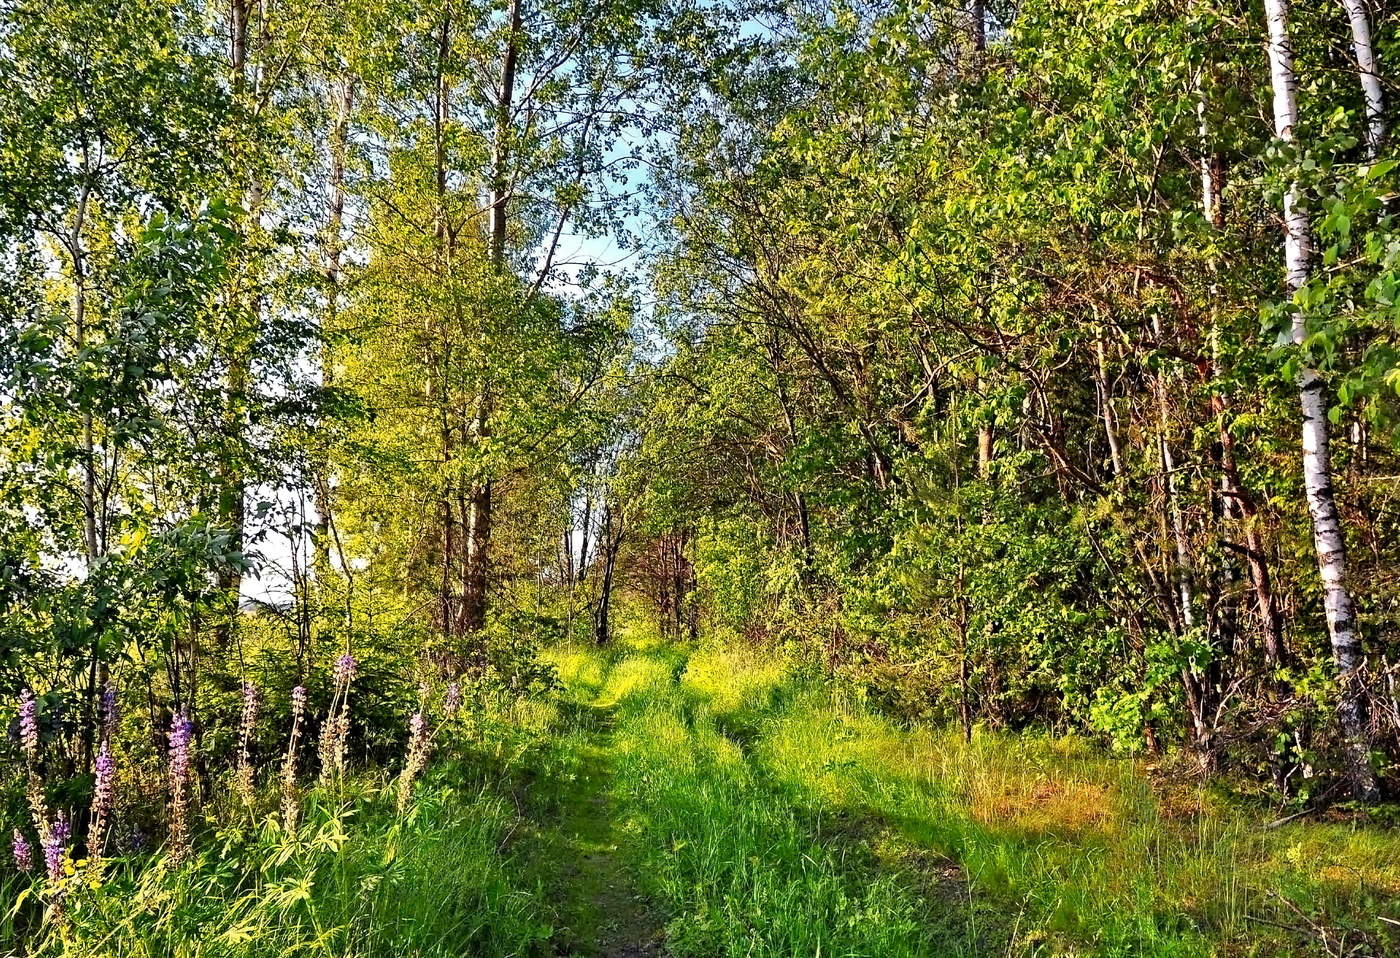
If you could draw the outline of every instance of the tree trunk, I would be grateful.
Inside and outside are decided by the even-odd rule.
[[[229,359],[223,420],[224,437],[230,444],[219,465],[218,514],[220,522],[229,531],[231,551],[242,552],[245,540],[245,501],[247,477],[242,457],[242,439],[245,433],[244,412],[252,364],[253,337],[238,336],[245,343],[234,347]],[[255,0],[232,0],[230,8],[230,66],[234,95],[241,98],[249,91],[251,71],[248,54],[249,30]],[[217,574],[217,585],[231,606],[215,628],[215,642],[220,649],[227,649],[237,620],[243,575],[239,568],[226,566]],[[256,172],[251,172],[244,198],[246,234],[256,230],[258,209],[261,204],[262,187]],[[235,322],[241,321],[239,279],[235,276],[231,307]],[[255,327],[261,305],[255,293],[247,303]]]
[[[1377,71],[1372,41],[1370,18],[1366,0],[1343,0],[1349,18],[1354,52],[1364,99],[1367,125],[1366,138],[1368,158],[1374,161],[1385,134],[1384,105],[1382,89]]]
[[[617,527],[614,531],[615,511],[611,503],[605,499],[602,511],[602,525],[599,542],[600,550],[599,556],[602,561],[602,573],[594,619],[594,642],[600,646],[606,645],[611,637],[611,626],[610,615],[616,563],[623,535],[622,518],[617,516]]]
[[[337,326],[342,267],[343,242],[342,236],[345,196],[345,154],[348,147],[349,120],[354,100],[354,82],[347,78],[333,105],[336,111],[330,131],[329,153],[330,157],[328,206],[323,245],[324,265],[327,288],[326,312],[322,332],[334,332]],[[320,453],[314,463],[321,476],[316,485],[313,573],[319,575],[330,568],[330,525],[333,508],[328,456]],[[321,357],[321,378],[323,389],[333,384],[332,359],[328,349],[323,349]]]
[[[492,482],[488,480],[474,485],[467,503],[464,586],[462,605],[462,633],[467,634],[478,631],[485,626],[487,609],[489,548],[492,526]]]
[[[1317,370],[1304,365],[1299,375],[1304,483],[1312,524],[1329,634],[1340,686],[1338,717],[1346,743],[1346,769],[1354,798],[1369,802],[1379,800],[1379,789],[1369,758],[1370,742],[1365,713],[1364,658],[1354,619],[1354,605],[1346,583],[1344,536],[1331,485],[1332,477],[1328,444],[1328,422],[1323,379]],[[1294,68],[1286,0],[1265,0],[1276,136],[1291,144],[1297,120],[1297,79]],[[1291,183],[1283,201],[1287,290],[1295,294],[1307,281],[1312,262],[1308,215],[1300,204],[1297,183]],[[1294,309],[1291,333],[1293,344],[1302,346],[1308,334],[1303,314]]]
[[[510,186],[508,171],[516,76],[522,18],[521,0],[510,0],[508,11],[508,31],[503,58],[496,107],[495,129],[493,138],[489,227],[491,260],[498,269],[504,267],[507,233],[507,214]]]

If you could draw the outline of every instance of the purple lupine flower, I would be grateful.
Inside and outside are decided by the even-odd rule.
[[[307,695],[306,690],[303,685],[298,685],[291,691],[292,724],[282,768],[282,821],[284,829],[289,832],[295,832],[300,812],[299,796],[297,788],[297,752]]]
[[[33,870],[34,863],[32,846],[22,833],[17,829],[13,830],[12,848],[13,856],[16,867],[20,872],[28,873]]]
[[[39,738],[37,719],[37,703],[31,690],[25,688],[21,693],[21,702],[19,718],[20,737],[22,746],[28,760],[32,763],[37,757]]]
[[[399,812],[402,813],[407,807],[413,781],[425,766],[429,747],[429,737],[426,720],[423,712],[419,710],[412,715],[409,722],[409,738],[405,766],[400,778],[397,802]]]
[[[453,681],[448,685],[444,699],[444,712],[449,716],[454,716],[460,707],[462,702],[462,697],[460,685],[457,681]]]
[[[173,715],[168,745],[172,780],[178,778],[182,780],[188,777],[190,751],[193,729],[193,724],[186,709]]]
[[[171,859],[177,864],[183,862],[189,851],[188,820],[190,758],[190,747],[194,725],[185,709],[173,715],[169,739],[169,769],[171,798],[169,809],[169,843]]]
[[[117,692],[114,683],[109,680],[105,686],[101,698],[101,711],[102,737],[104,741],[110,742],[114,740],[116,733],[118,717]]]
[[[103,742],[94,762],[95,778],[91,811],[88,842],[90,857],[96,857],[100,854],[107,818],[112,805],[114,791],[116,763],[111,754],[108,743]]]
[[[253,802],[253,770],[251,756],[251,741],[256,724],[260,700],[259,690],[253,683],[245,681],[242,686],[243,705],[240,719],[239,744],[235,775],[235,786],[245,805],[251,806]]]
[[[148,836],[139,825],[132,825],[129,832],[119,837],[119,845],[126,852],[132,854],[138,854],[144,851],[148,844]]]
[[[246,727],[255,724],[261,699],[261,694],[258,688],[254,683],[246,681],[242,685],[242,699],[243,703],[242,722]]]
[[[338,689],[349,685],[353,680],[357,671],[358,663],[354,656],[347,652],[335,660],[333,678]]]
[[[50,881],[59,881],[63,876],[63,860],[67,842],[71,832],[71,827],[65,814],[60,812],[58,816],[48,829],[48,834],[42,839],[42,844],[47,874]]]
[[[321,765],[320,779],[323,785],[344,771],[346,744],[348,739],[350,686],[355,676],[358,664],[354,656],[347,652],[335,660],[333,672],[334,690],[326,720],[322,727],[318,748]]]

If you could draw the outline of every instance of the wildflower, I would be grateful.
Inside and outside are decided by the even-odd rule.
[[[448,686],[444,698],[443,706],[445,715],[449,718],[455,716],[462,703],[462,697],[460,685],[457,681],[453,681]]]
[[[32,765],[37,759],[39,740],[37,720],[37,703],[31,690],[26,688],[21,693],[21,703],[19,721],[21,744],[25,754],[27,762]]]
[[[99,858],[108,816],[111,809],[114,791],[115,763],[107,743],[104,741],[94,762],[95,780],[91,810],[88,844],[90,856]]]
[[[430,742],[425,717],[420,709],[409,720],[409,738],[405,766],[400,778],[397,804],[400,814],[406,809],[411,792],[412,782],[422,770],[426,762]]]
[[[354,679],[358,664],[354,656],[347,652],[335,660],[333,675],[334,682],[338,690],[347,687]]]
[[[34,863],[32,847],[26,838],[18,829],[14,829],[12,843],[13,856],[16,867],[20,872],[28,873],[33,870]]]
[[[243,696],[243,706],[240,720],[239,749],[235,779],[235,786],[245,805],[251,805],[253,801],[253,770],[251,758],[251,741],[257,718],[260,701],[259,691],[255,685],[245,681],[242,688]]]
[[[71,834],[71,827],[65,814],[60,813],[47,830],[47,834],[42,839],[42,846],[48,878],[56,883],[64,876],[64,859],[67,842]]]
[[[193,725],[187,711],[183,710],[173,716],[169,738],[169,770],[170,790],[169,823],[169,842],[171,858],[177,864],[183,862],[189,851],[188,815],[189,811],[190,753]]]
[[[345,752],[349,729],[349,710],[350,688],[357,670],[358,663],[351,654],[346,653],[335,660],[333,672],[334,690],[326,721],[321,730],[318,752],[321,763],[321,780],[323,784],[344,771]]]
[[[306,702],[306,689],[299,684],[291,692],[292,720],[287,750],[284,759],[281,777],[282,783],[282,819],[284,829],[289,832],[295,832],[300,809],[298,798],[296,779],[297,773],[297,751]]]
[[[109,680],[105,686],[101,698],[101,735],[102,741],[110,743],[115,739],[116,734],[118,717],[117,694],[115,684]]]

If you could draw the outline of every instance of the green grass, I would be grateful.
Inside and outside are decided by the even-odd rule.
[[[1227,804],[1205,788],[1155,785],[1141,764],[1104,755],[1081,739],[980,734],[968,745],[953,731],[905,729],[777,655],[739,648],[680,649],[647,643],[630,651],[563,650],[557,660],[572,692],[614,712],[623,795],[647,863],[647,886],[666,911],[671,950],[677,955],[1038,955],[1169,956],[1400,953],[1395,900],[1400,891],[1400,834],[1352,822],[1299,822],[1268,830],[1257,814]]]
[[[551,930],[539,889],[519,882],[517,861],[500,849],[514,816],[497,796],[438,783],[421,789],[415,809],[402,819],[394,814],[392,786],[365,788],[361,782],[355,798],[333,808],[313,803],[295,838],[270,822],[256,831],[229,830],[204,841],[194,860],[178,868],[163,860],[111,866],[101,885],[71,892],[63,921],[50,922],[29,953],[36,955],[150,958],[245,958],[296,955],[353,956],[512,956],[534,954]]]
[[[395,815],[392,782],[361,775],[331,798],[318,791],[295,839],[271,824],[208,825],[192,862],[177,870],[158,860],[113,862],[98,886],[73,891],[66,918],[35,934],[35,902],[16,879],[0,879],[0,941],[30,940],[32,955],[239,958],[270,956],[636,956],[661,939],[672,958],[976,956],[1271,956],[1400,954],[1400,882],[1400,833],[1344,817],[1265,828],[1261,815],[1194,784],[1172,783],[1140,763],[1106,756],[1083,739],[980,733],[968,744],[954,731],[906,728],[782,655],[738,646],[687,647],[634,638],[607,650],[565,646],[547,654],[564,685],[548,697],[498,700],[481,709],[420,785],[410,815]],[[232,823],[238,814],[211,808],[211,818]]]

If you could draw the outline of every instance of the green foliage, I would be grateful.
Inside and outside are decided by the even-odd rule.
[[[525,955],[550,932],[536,890],[517,884],[517,861],[501,855],[498,847],[512,820],[500,798],[439,785],[421,792],[412,814],[402,820],[393,815],[392,786],[351,808],[326,795],[315,801],[295,837],[270,821],[251,833],[230,828],[204,846],[193,861],[177,868],[162,860],[117,862],[90,888],[77,888],[66,903],[67,922],[52,924],[26,954],[64,956],[101,955],[161,956],[366,955]],[[13,905],[25,907],[22,894]]]

